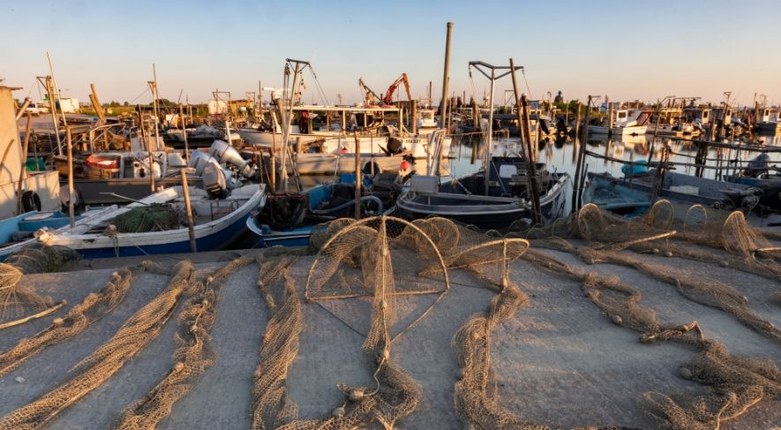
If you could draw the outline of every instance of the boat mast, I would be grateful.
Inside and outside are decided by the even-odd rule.
[[[471,78],[471,68],[473,67],[485,76],[490,80],[490,88],[489,103],[488,134],[486,142],[487,148],[485,152],[485,158],[483,167],[485,171],[485,195],[488,195],[489,187],[489,183],[488,179],[490,171],[490,164],[493,129],[493,102],[495,81],[504,77],[516,70],[523,69],[523,66],[496,66],[480,61],[469,61],[469,72]],[[490,75],[488,72],[490,69]]]

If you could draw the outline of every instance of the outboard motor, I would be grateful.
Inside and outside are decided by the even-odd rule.
[[[250,161],[242,158],[238,151],[226,142],[219,140],[215,140],[210,147],[209,154],[216,158],[218,162],[229,164],[235,167],[241,175],[247,178],[252,178],[257,170],[250,165]]]
[[[390,155],[400,154],[403,150],[403,146],[402,141],[397,138],[391,136],[388,140],[387,146],[387,150]]]
[[[234,185],[234,181],[230,181],[220,163],[213,157],[200,151],[194,150],[191,154],[189,166],[195,170],[195,174],[201,177],[204,185],[204,188],[212,198],[221,198],[227,196],[227,190],[231,188],[231,185]]]
[[[220,166],[215,163],[209,163],[204,166],[201,176],[205,190],[206,190],[210,197],[215,198],[223,198],[227,196],[228,191],[227,180],[225,174]]]

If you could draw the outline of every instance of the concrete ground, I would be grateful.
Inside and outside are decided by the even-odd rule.
[[[595,305],[585,298],[578,283],[552,274],[521,260],[511,265],[512,278],[530,298],[532,303],[496,329],[492,345],[496,388],[500,404],[529,422],[564,429],[580,426],[619,426],[648,429],[659,427],[642,412],[640,397],[646,392],[703,394],[707,388],[679,377],[678,367],[692,356],[692,350],[674,343],[640,344],[637,332],[614,325]],[[164,429],[249,429],[252,382],[268,315],[265,305],[257,291],[258,267],[252,264],[234,272],[223,287],[212,335],[217,362],[204,374],[192,392],[175,405],[170,416],[159,426]],[[473,314],[485,311],[494,294],[467,272],[451,272],[452,288],[424,319],[397,339],[392,348],[393,359],[422,385],[424,399],[412,415],[398,424],[397,428],[422,429],[451,429],[464,427],[455,413],[453,387],[459,371],[450,342],[459,327]],[[302,418],[326,417],[344,399],[335,384],[372,385],[371,375],[360,359],[360,348],[370,320],[366,302],[354,299],[304,304],[304,326],[299,353],[291,367],[287,384]],[[111,313],[74,338],[48,348],[0,380],[0,418],[70,379],[69,369],[113,335],[123,322],[167,285],[165,276],[144,272],[133,284],[126,299]],[[707,337],[724,343],[732,354],[766,358],[781,364],[781,345],[747,328],[727,313],[686,300],[675,288],[628,267],[605,264],[587,266],[568,253],[539,250],[579,269],[614,275],[643,291],[642,305],[656,310],[660,322],[683,324],[697,319]],[[53,429],[111,428],[127,405],[142,398],[171,367],[177,319],[172,317],[157,338],[103,385],[66,410],[48,426]],[[101,288],[115,268],[137,263],[137,258],[83,261],[70,272],[24,276],[22,283],[57,300],[66,299],[70,305],[56,314],[1,332],[0,352],[44,328],[88,294]],[[754,312],[781,327],[779,307],[767,299],[779,290],[779,282],[720,266],[658,255],[643,255],[648,261],[731,285],[747,297]],[[737,420],[723,423],[727,429],[769,429],[781,427],[781,400],[771,399],[762,401]],[[193,257],[198,270],[212,270],[239,254],[235,251],[189,255],[154,256],[155,261],[168,266],[183,258]],[[402,320],[408,321],[432,302],[433,295],[398,300]],[[301,256],[291,269],[301,293],[313,256]]]

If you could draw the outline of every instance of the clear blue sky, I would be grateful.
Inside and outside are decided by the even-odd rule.
[[[0,77],[5,85],[25,87],[14,95],[40,98],[34,77],[49,74],[45,52],[50,52],[61,92],[87,102],[90,83],[95,83],[102,101],[149,102],[146,82],[152,79],[152,63],[156,65],[161,97],[177,101],[180,91],[194,103],[209,100],[213,90],[230,91],[233,98],[243,98],[246,91],[256,91],[259,79],[264,87],[281,87],[285,57],[309,60],[331,104],[342,93],[344,103],[360,101],[362,94],[356,82],[360,76],[379,94],[404,71],[410,77],[413,97],[424,97],[431,80],[435,100],[441,98],[446,22],[453,21],[450,92],[480,99],[489,81],[476,73],[469,79],[467,64],[472,59],[505,66],[510,57],[525,67],[531,98],[542,98],[561,89],[566,99],[583,99],[589,94],[607,95],[613,100],[657,100],[669,95],[702,97],[704,101],[721,102],[724,91],[731,91],[734,101],[751,104],[755,93],[766,94],[768,102],[781,103],[781,61],[777,49],[781,36],[781,0],[536,1],[322,1],[280,1],[192,0],[187,2],[82,0],[0,0]],[[501,102],[511,83],[509,77],[497,82],[496,101]],[[319,101],[309,72],[305,101]]]

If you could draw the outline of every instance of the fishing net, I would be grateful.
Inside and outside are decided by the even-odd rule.
[[[31,246],[18,251],[8,256],[4,262],[0,264],[0,329],[16,326],[53,313],[66,304],[64,301],[55,304],[51,297],[41,295],[22,283],[20,283],[24,274],[55,272],[60,270],[66,265],[79,258],[79,254],[68,248],[59,246],[47,247],[49,246],[37,247]]]
[[[118,233],[131,233],[142,232],[163,231],[178,228],[182,223],[182,217],[180,211],[171,205],[165,204],[153,204],[146,206],[136,207],[114,218],[112,223],[117,229]]]
[[[64,410],[104,383],[155,338],[172,313],[181,296],[192,286],[193,266],[188,260],[177,264],[168,285],[163,292],[140,309],[121,326],[114,336],[78,364],[72,371],[72,378],[28,404],[12,412],[0,420],[0,430],[34,429],[42,427]],[[121,276],[118,272],[100,293],[91,293],[84,302],[74,308],[64,320],[54,320],[51,333],[61,329],[68,335],[72,336],[71,330],[82,331],[92,320],[93,312],[98,309],[107,310],[117,305],[118,291],[128,289],[115,286],[125,279],[128,284],[132,276],[128,273]],[[43,331],[44,339],[56,338],[51,334]],[[11,362],[12,366],[19,363]]]
[[[21,365],[25,361],[52,345],[73,337],[81,333],[91,324],[111,312],[117,305],[123,301],[134,279],[154,264],[147,262],[129,269],[125,267],[111,274],[110,278],[99,292],[88,294],[81,302],[77,304],[62,318],[55,318],[49,327],[28,338],[23,339],[14,346],[0,355],[0,376],[4,375]]]
[[[281,255],[265,259],[258,257],[259,273],[258,289],[267,307],[269,317],[266,327],[260,354],[260,359],[254,375],[252,411],[252,429],[257,430],[267,430],[279,428],[294,421],[298,415],[297,405],[288,397],[287,377],[290,366],[299,352],[300,336],[304,326],[302,308],[293,279],[289,274],[289,268],[295,260],[295,256]]]
[[[189,297],[178,317],[179,329],[176,335],[177,347],[173,356],[174,364],[167,374],[144,398],[125,409],[116,428],[121,429],[145,429],[154,428],[170,414],[174,404],[192,390],[197,383],[197,379],[213,364],[215,360],[210,333],[216,319],[216,312],[222,286],[225,280],[238,269],[251,263],[255,259],[241,255],[203,279],[199,279],[189,285],[185,294]],[[165,311],[172,312],[174,307],[169,307],[170,301],[165,301]],[[105,357],[95,357],[99,360],[105,360]]]
[[[404,220],[390,217],[376,217],[350,222],[340,222],[329,229],[325,226],[320,237],[314,241],[319,251],[308,273],[304,293],[307,300],[321,303],[328,300],[356,299],[368,301],[371,305],[369,329],[362,347],[362,361],[372,369],[373,381],[364,386],[337,385],[345,396],[344,401],[333,409],[330,417],[310,420],[297,420],[297,408],[288,398],[285,383],[289,366],[297,354],[299,335],[303,326],[300,307],[292,279],[277,269],[288,267],[292,262],[287,255],[261,264],[259,287],[271,312],[255,382],[253,413],[253,428],[310,429],[349,429],[379,424],[387,429],[394,428],[396,423],[413,413],[422,398],[421,387],[391,357],[392,342],[429,313],[449,287],[445,263],[431,240],[417,235],[426,236],[418,227]],[[418,295],[437,295],[427,309],[402,328],[396,324],[398,316],[394,298]],[[416,274],[432,264],[441,266],[440,277],[421,279]],[[398,237],[405,244],[427,249],[418,255],[408,246],[397,246]]]
[[[471,317],[458,331],[452,340],[452,347],[461,370],[459,378],[455,385],[455,408],[460,418],[475,428],[488,429],[510,428],[528,430],[547,429],[547,427],[524,422],[499,404],[497,393],[492,388],[492,367],[491,349],[492,335],[497,325],[513,317],[517,311],[528,304],[528,297],[517,288],[512,286],[502,289],[492,300],[488,311]]]
[[[67,247],[56,245],[52,246],[40,245],[32,245],[24,248],[8,256],[4,262],[15,266],[25,274],[40,273],[49,273],[62,271],[71,263],[80,259],[80,254],[76,251]]]
[[[624,265],[674,286],[679,293],[688,299],[726,312],[748,327],[776,341],[781,341],[781,332],[751,309],[748,299],[730,285],[684,269],[642,258],[641,254],[689,258],[726,265],[741,263],[742,270],[771,277],[778,273],[778,265],[773,258],[756,259],[758,252],[775,250],[759,232],[748,226],[741,212],[725,213],[697,206],[680,210],[665,202],[659,202],[642,218],[628,220],[602,211],[592,205],[586,205],[577,214],[546,229],[533,232],[535,245],[572,253],[588,264],[605,263]],[[719,428],[721,422],[739,417],[763,399],[778,396],[781,373],[771,360],[732,356],[722,344],[704,338],[702,330],[696,321],[680,324],[661,324],[652,310],[640,306],[641,296],[637,288],[622,283],[619,278],[579,272],[553,258],[536,251],[528,251],[522,258],[557,275],[577,280],[582,284],[584,296],[600,308],[611,322],[641,332],[640,342],[674,341],[693,348],[695,352],[689,363],[679,369],[680,376],[706,386],[706,393],[693,396],[646,393],[642,398],[649,414],[667,429],[704,429]],[[714,247],[725,252],[719,254],[713,251]],[[579,246],[579,241],[585,242],[587,246]]]

